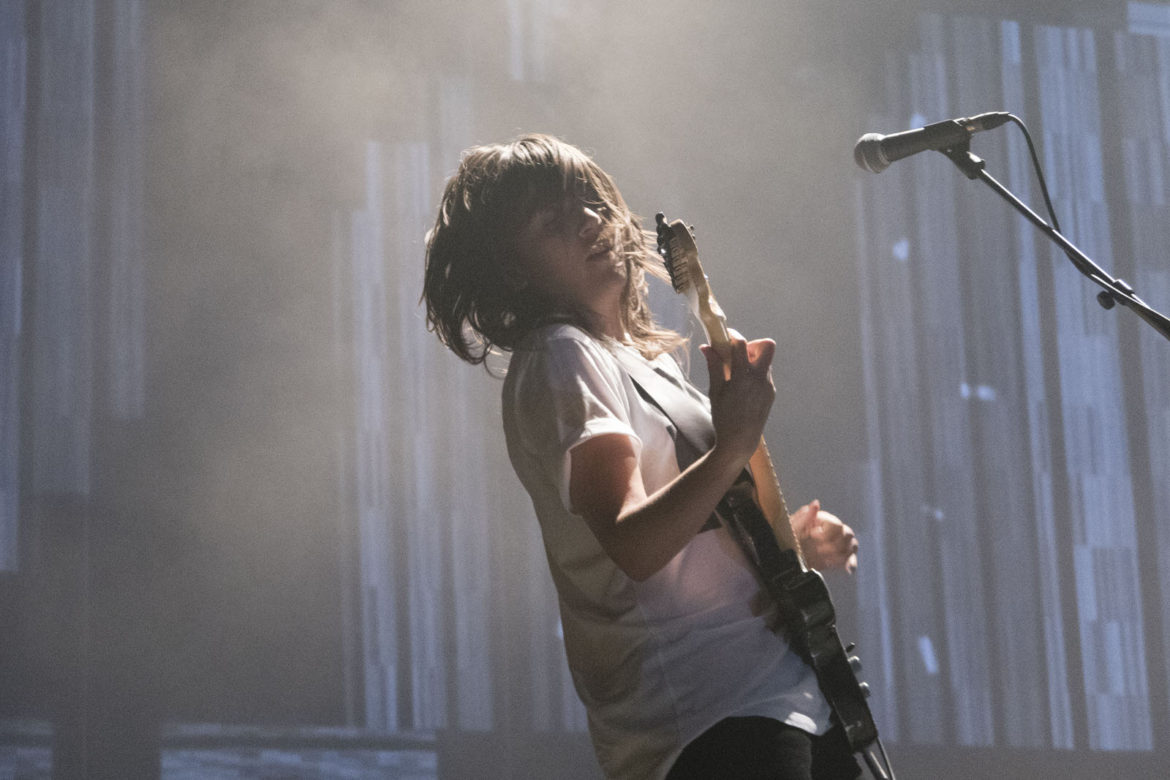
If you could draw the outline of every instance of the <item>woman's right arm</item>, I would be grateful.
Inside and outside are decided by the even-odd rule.
[[[769,338],[750,342],[733,336],[731,355],[727,365],[709,348],[704,348],[709,370],[715,445],[669,483],[649,496],[645,492],[636,451],[630,437],[620,434],[597,435],[572,449],[569,492],[572,509],[586,520],[605,552],[631,578],[640,582],[660,570],[698,533],[758,446],[775,394],[770,370],[775,344]]]

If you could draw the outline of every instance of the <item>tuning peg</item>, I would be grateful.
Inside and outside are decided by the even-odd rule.
[[[864,682],[859,683],[859,688],[864,698],[869,698],[871,694],[870,686]]]
[[[859,673],[862,669],[862,665],[861,661],[859,657],[854,655],[855,656],[849,656],[847,660],[854,673]]]
[[[852,653],[856,648],[856,643],[850,642],[845,648],[845,653]]]

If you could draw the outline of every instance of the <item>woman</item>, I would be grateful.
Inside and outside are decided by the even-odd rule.
[[[570,670],[589,717],[590,731],[602,768],[614,778],[851,778],[859,773],[809,669],[773,630],[776,613],[727,530],[710,521],[714,509],[757,447],[775,394],[770,371],[775,342],[734,337],[729,364],[704,346],[710,382],[710,401],[689,384],[669,353],[683,344],[682,337],[655,324],[646,302],[645,273],[661,274],[661,262],[609,176],[581,151],[550,136],[526,135],[509,144],[470,148],[445,190],[436,225],[428,235],[424,292],[429,327],[463,360],[480,364],[493,349],[512,353],[503,390],[504,427],[511,462],[534,503],[558,596]],[[671,422],[655,404],[639,393],[622,361],[641,361],[675,384],[715,428],[715,445],[681,469]],[[855,566],[856,541],[851,530],[813,502],[792,517],[810,564],[818,568]]]

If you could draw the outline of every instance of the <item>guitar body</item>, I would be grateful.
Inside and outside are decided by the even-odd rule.
[[[875,766],[868,748],[879,740],[877,729],[867,703],[868,687],[856,678],[861,663],[844,648],[836,630],[836,613],[827,587],[819,573],[805,566],[766,446],[762,441],[740,480],[725,494],[716,511],[756,569],[763,586],[778,605],[783,625],[779,627],[793,648],[814,671],[822,691],[853,752],[864,752],[872,770]],[[686,295],[694,313],[703,324],[712,347],[726,358],[730,345],[724,314],[711,293],[690,231],[682,221],[667,223],[662,214],[658,214],[658,244],[676,291]]]
[[[754,486],[746,475],[725,496],[716,511],[755,567],[766,591],[779,606],[783,631],[790,645],[815,672],[819,686],[854,752],[863,751],[877,739],[877,728],[867,704],[868,687],[855,676],[861,665],[855,656],[850,656],[840,639],[836,627],[836,614],[829,591],[820,573],[803,565],[795,549],[780,549],[770,523],[755,501]]]

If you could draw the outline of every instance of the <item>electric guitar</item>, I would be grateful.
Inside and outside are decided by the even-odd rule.
[[[724,497],[716,512],[755,566],[766,590],[779,606],[785,635],[791,646],[815,672],[820,687],[854,752],[862,752],[876,778],[889,777],[871,752],[874,744],[881,748],[874,720],[867,704],[868,686],[857,679],[860,661],[843,646],[837,633],[835,609],[821,574],[806,565],[792,527],[772,461],[763,439],[749,462],[750,473],[739,480]],[[686,296],[693,314],[701,321],[711,347],[728,363],[731,346],[724,313],[713,296],[699,260],[692,232],[680,219],[669,223],[661,213],[656,216],[659,253],[663,258],[675,291]]]

